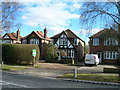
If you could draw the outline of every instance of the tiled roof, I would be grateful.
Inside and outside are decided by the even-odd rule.
[[[33,32],[26,36],[21,39],[26,39],[28,37],[33,33],[35,33],[39,38],[49,40],[51,39],[47,37],[48,38],[44,38],[44,33],[43,35],[42,31],[33,31]]]
[[[114,30],[112,29],[108,29],[106,28],[93,35],[88,38],[96,38],[108,36],[114,34],[114,35],[118,33]]]
[[[77,38],[83,41],[84,43],[84,41],[75,34],[69,29],[68,29],[64,31],[55,35],[52,37],[51,38],[51,39],[58,38],[60,38],[58,37],[62,34],[61,33],[65,32],[65,33],[68,37],[69,38]]]
[[[16,40],[17,40],[17,33],[13,33],[15,32],[11,33],[7,33],[4,35],[8,35],[11,39]],[[22,37],[23,36],[20,36],[20,40]],[[4,37],[4,36],[3,35],[3,37]]]

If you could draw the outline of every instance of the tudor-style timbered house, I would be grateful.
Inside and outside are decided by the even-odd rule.
[[[58,47],[58,60],[65,59],[69,59],[70,61],[73,57],[76,63],[77,62],[82,61],[84,56],[84,52],[85,42],[72,32],[72,31],[68,29],[52,37],[51,38],[53,44],[57,47]],[[67,55],[66,56],[62,56],[61,53],[62,49],[65,53],[66,52]]]

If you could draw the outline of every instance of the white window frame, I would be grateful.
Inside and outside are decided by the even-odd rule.
[[[118,53],[117,51],[105,51],[104,54],[104,59],[117,59]]]
[[[29,42],[31,44],[35,44],[39,45],[39,39],[37,38],[31,38]]]
[[[68,45],[68,39],[66,38],[60,38],[60,45]]]
[[[74,58],[74,50],[70,49],[66,50],[65,51],[67,55],[66,57],[69,58]]]
[[[106,46],[113,45],[117,46],[118,45],[118,41],[116,39],[112,38],[108,38],[104,40],[104,45]]]
[[[99,38],[93,38],[93,46],[99,46]]]

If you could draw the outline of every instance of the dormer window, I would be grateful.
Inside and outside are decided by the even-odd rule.
[[[99,38],[93,38],[93,46],[99,46]]]

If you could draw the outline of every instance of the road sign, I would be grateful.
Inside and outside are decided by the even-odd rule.
[[[35,57],[36,55],[36,49],[32,49],[32,56]]]

